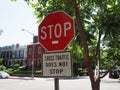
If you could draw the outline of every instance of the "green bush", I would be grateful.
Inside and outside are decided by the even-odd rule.
[[[18,69],[20,66],[20,64],[15,64],[14,67],[14,69]]]
[[[32,72],[32,70],[30,69],[26,69],[26,67],[22,66],[18,65],[20,64],[15,64],[14,67],[8,68],[4,67],[6,66],[0,65],[0,71],[4,71],[10,74],[31,74]],[[41,74],[42,72],[42,70],[34,70],[34,74]]]
[[[37,70],[36,69],[35,74],[41,74],[42,72],[42,70]]]
[[[6,67],[4,65],[0,65],[0,71],[2,71],[6,70]]]
[[[4,64],[3,63],[3,58],[0,58],[0,65]]]
[[[7,71],[10,75],[11,74],[13,73],[13,68],[8,68]]]

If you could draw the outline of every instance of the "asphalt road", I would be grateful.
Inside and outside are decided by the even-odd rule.
[[[22,78],[16,77],[15,79],[15,77],[11,79],[0,79],[0,90],[54,90],[54,79],[52,78],[35,78],[33,81],[31,78],[27,77]],[[59,85],[60,89],[58,90],[91,90],[90,82],[88,77],[81,77],[78,79],[60,79],[59,81]],[[120,80],[116,79],[103,78],[105,79],[101,80],[101,90],[120,90]]]

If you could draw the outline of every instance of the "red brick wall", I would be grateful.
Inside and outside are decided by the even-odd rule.
[[[38,64],[38,59],[42,60],[42,56],[45,51],[41,46],[40,44],[34,44],[34,68],[36,69],[40,68]],[[27,67],[30,68],[31,68],[31,64],[32,56],[32,51],[33,45],[28,45],[27,48]],[[38,48],[41,48],[41,53],[39,55],[38,51]],[[29,50],[31,49],[31,55],[29,51]]]

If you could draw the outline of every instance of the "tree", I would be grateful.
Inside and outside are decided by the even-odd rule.
[[[100,59],[100,46],[101,36],[104,35],[103,37],[107,35],[108,31],[104,30],[107,29],[102,26],[102,25],[106,26],[106,24],[105,25],[103,24],[105,19],[104,14],[104,13],[108,13],[106,14],[110,15],[109,10],[107,9],[109,9],[107,5],[109,4],[112,7],[113,5],[116,6],[115,1],[111,1],[109,0],[106,2],[107,1],[103,2],[105,1],[99,1],[95,2],[94,0],[92,1],[85,2],[90,4],[94,1],[93,5],[95,5],[96,9],[94,9],[98,11],[92,13],[95,13],[95,15],[90,15],[92,16],[88,15],[93,19],[93,24],[94,22],[96,26],[94,26],[94,28],[96,27],[96,35],[98,35],[98,41],[96,47],[96,57],[94,58],[99,59]],[[86,62],[88,65],[88,69],[91,81],[92,87],[93,90],[99,90],[100,88],[100,77],[99,75],[97,79],[96,80],[93,76],[92,77],[93,73],[91,70],[91,64],[90,66],[91,62],[90,63],[91,59],[89,56],[89,54],[87,42],[84,36],[85,36],[82,30],[84,29],[79,28],[83,25],[80,23],[81,18],[79,16],[80,14],[79,9],[81,8],[77,8],[80,6],[76,6],[79,4],[75,2],[74,4],[76,9],[75,8],[76,12],[76,17],[78,21],[76,22],[78,22],[78,26],[81,38],[82,43],[85,51],[84,50],[85,59],[86,57]],[[109,30],[110,35],[109,33],[110,37],[112,34],[112,38],[117,34],[118,38],[119,37],[119,33],[118,35],[119,31],[120,33],[119,29],[119,25],[117,28],[116,25],[113,25],[116,23],[112,21],[113,27],[113,29],[112,27],[110,32]],[[117,51],[115,55],[114,59],[116,58],[118,60],[108,71],[113,67],[119,62],[119,57],[120,55],[118,55],[119,53],[119,47],[117,47],[115,46],[114,48],[116,51],[116,47],[117,48]],[[117,45],[119,45],[119,39],[117,38],[114,38],[113,41],[115,41],[114,44],[116,45],[117,42]],[[107,23],[110,23],[111,18],[109,16],[109,21],[108,19]],[[118,22],[115,22],[117,23],[119,23],[119,20],[117,19],[113,19]],[[107,41],[111,42],[112,39],[110,39]],[[114,29],[118,29],[119,30],[114,31]],[[105,43],[105,47],[107,47],[108,49],[108,47]],[[104,31],[107,32],[105,35]],[[117,15],[117,17],[120,17],[120,16]],[[93,27],[92,23],[90,26],[92,26]],[[109,1],[110,3],[110,4],[108,3]],[[107,26],[108,28],[109,26],[109,25]],[[114,13],[116,12],[111,12]],[[88,5],[87,3],[86,5]],[[112,9],[114,8],[110,8]],[[115,33],[116,31],[117,33]],[[114,52],[115,54],[115,50]],[[108,56],[110,56],[109,54]],[[112,57],[113,59],[113,56]]]
[[[34,13],[38,18],[38,22],[40,22],[48,13],[59,10],[63,10],[65,11],[71,16],[75,19],[75,24],[76,36],[79,36],[79,38],[77,37],[75,41],[75,42],[78,41],[78,42],[75,48],[73,45],[72,49],[74,47],[76,51],[75,54],[77,54],[77,58],[75,59],[78,59],[79,54],[82,54],[77,50],[83,51],[84,58],[86,63],[90,78],[92,89],[93,90],[100,90],[100,78],[101,80],[99,73],[97,78],[94,78],[94,74],[92,64],[93,59],[95,61],[99,60],[98,61],[100,62],[101,56],[102,54],[102,60],[106,60],[104,59],[111,60],[116,60],[116,62],[119,62],[120,58],[119,60],[120,54],[119,55],[120,50],[120,46],[119,45],[120,41],[119,37],[120,38],[119,32],[120,32],[119,27],[120,25],[118,24],[120,20],[119,19],[120,17],[118,13],[120,12],[120,5],[119,7],[120,1],[116,0],[39,0],[36,2],[33,1],[35,0],[24,0],[35,9],[35,13]],[[78,49],[76,49],[79,44],[80,48]],[[118,63],[116,63],[112,66],[114,66]],[[75,45],[74,41],[72,44]],[[93,52],[94,49],[94,54],[90,52]],[[111,68],[108,70],[109,71]],[[114,16],[115,14],[115,18]],[[81,46],[82,44],[82,48]]]

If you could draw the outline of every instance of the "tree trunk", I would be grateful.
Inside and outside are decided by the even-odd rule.
[[[84,55],[86,62],[87,68],[89,75],[91,83],[92,90],[100,90],[100,80],[99,76],[97,80],[95,80],[94,75],[94,73],[92,69],[92,64],[91,59],[89,55],[89,52],[86,38],[84,32],[83,28],[82,27],[80,16],[80,8],[77,2],[75,1],[74,0],[73,5],[75,9],[75,12],[76,16],[75,14],[78,26],[78,30],[80,35],[81,40],[84,50]]]
[[[92,86],[92,90],[100,90],[100,79],[98,78],[95,82],[91,82]]]

